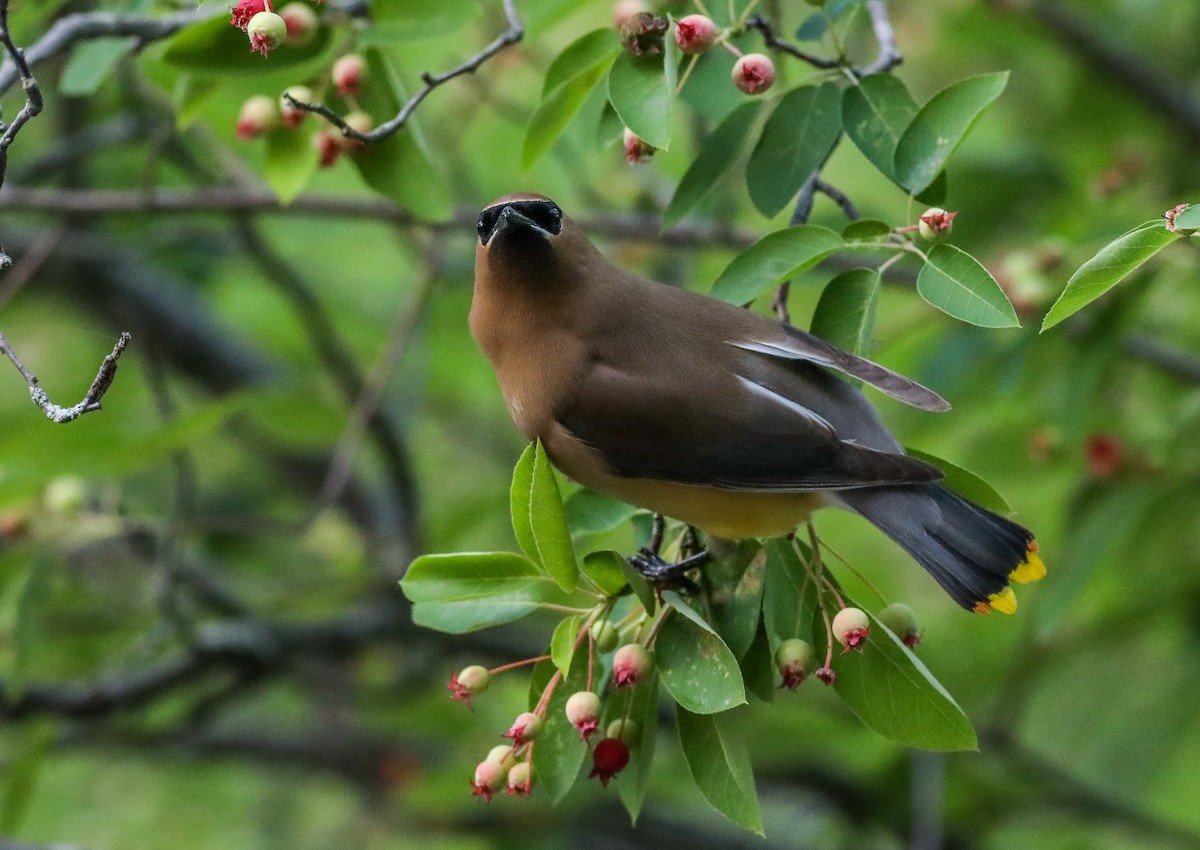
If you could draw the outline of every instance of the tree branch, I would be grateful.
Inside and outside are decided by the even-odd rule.
[[[508,25],[506,30],[481,51],[458,65],[438,75],[424,72],[421,78],[425,85],[408,100],[394,117],[366,133],[351,128],[339,114],[324,105],[300,101],[285,92],[283,96],[295,108],[321,115],[341,130],[344,136],[366,143],[382,141],[402,129],[422,101],[437,87],[459,76],[475,72],[484,63],[508,47],[521,41],[525,34],[524,26],[516,11],[514,0],[503,0],[503,6]]]
[[[897,47],[894,31],[889,18],[884,0],[868,0],[866,5],[871,19],[873,32],[879,47],[877,58],[870,64],[861,68],[850,64],[845,56],[830,58],[819,56],[800,49],[786,40],[779,37],[769,22],[762,15],[754,15],[746,23],[747,29],[756,30],[761,34],[765,45],[802,61],[815,68],[825,70],[843,68],[859,78],[873,74],[887,72],[902,62],[902,56]]]
[[[47,394],[39,385],[37,378],[31,373],[11,347],[4,335],[0,332],[0,350],[14,365],[28,384],[32,401],[54,422],[61,424],[70,422],[89,412],[101,409],[101,400],[115,378],[117,362],[132,337],[128,332],[122,332],[111,353],[105,357],[95,379],[82,400],[72,407],[64,408],[51,402]]]
[[[15,72],[20,78],[26,97],[26,102],[13,121],[3,128],[3,132],[0,136],[0,186],[3,186],[8,160],[8,150],[17,134],[26,123],[41,113],[44,103],[40,88],[31,70],[25,54],[12,40],[8,23],[9,7],[9,0],[0,0],[0,41]],[[0,260],[0,267],[8,264]]]

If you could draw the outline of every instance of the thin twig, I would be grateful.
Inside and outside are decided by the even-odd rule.
[[[855,221],[861,218],[861,213],[845,193],[828,183],[818,178],[814,181],[814,188],[838,204],[846,218],[851,221]]]
[[[746,23],[747,29],[756,30],[761,34],[765,45],[802,61],[817,69],[826,70],[842,68],[858,79],[873,74],[887,72],[902,62],[902,56],[897,47],[894,31],[889,18],[884,0],[868,0],[867,5],[874,35],[879,47],[877,58],[866,67],[857,67],[849,63],[845,57],[830,58],[816,55],[803,50],[777,35],[770,23],[760,15],[753,16]]]
[[[382,141],[402,129],[422,101],[437,87],[461,75],[473,73],[484,63],[508,47],[521,41],[525,33],[524,26],[517,13],[513,0],[502,0],[508,28],[482,50],[465,61],[438,75],[433,75],[427,72],[422,73],[421,78],[425,85],[408,100],[394,117],[366,133],[359,132],[348,125],[342,116],[321,104],[302,102],[285,92],[284,97],[295,108],[321,115],[341,130],[343,136],[367,143]]]
[[[8,160],[8,150],[17,134],[26,123],[41,113],[44,103],[40,88],[31,70],[25,54],[12,40],[8,23],[9,7],[9,0],[0,0],[0,40],[8,57],[20,79],[26,98],[26,102],[11,123],[3,127],[3,132],[0,136],[0,186],[3,186]]]
[[[16,367],[28,384],[33,403],[43,410],[47,417],[56,423],[66,423],[74,420],[86,413],[101,409],[101,400],[113,381],[117,368],[117,362],[132,337],[128,332],[122,332],[111,353],[105,357],[95,379],[82,400],[72,407],[64,408],[51,402],[45,391],[39,386],[37,378],[31,373],[11,347],[4,335],[0,332],[0,350]]]
[[[818,69],[826,70],[842,67],[844,63],[841,59],[832,59],[809,53],[798,48],[782,38],[778,37],[770,23],[762,15],[754,15],[746,21],[746,29],[759,31],[766,46],[777,50],[800,60]]]

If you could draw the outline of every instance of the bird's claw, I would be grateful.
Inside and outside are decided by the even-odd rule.
[[[684,574],[688,571],[701,566],[711,560],[711,556],[706,550],[676,562],[667,562],[651,549],[641,548],[639,553],[628,558],[629,563],[652,584],[659,588],[677,590],[694,596],[700,592],[700,587]]]

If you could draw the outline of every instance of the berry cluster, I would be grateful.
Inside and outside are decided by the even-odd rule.
[[[251,51],[260,53],[265,57],[268,53],[282,45],[301,46],[308,44],[314,36],[319,25],[318,17],[311,7],[301,2],[292,2],[275,11],[270,0],[241,0],[230,8],[231,25],[247,33],[250,43]]]

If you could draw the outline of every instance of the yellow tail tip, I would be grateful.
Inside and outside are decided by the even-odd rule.
[[[1038,549],[1036,541],[1031,541],[1026,557],[1010,574],[1009,578],[1014,581],[1020,583],[1036,582],[1044,577],[1046,573],[1046,567],[1037,553]]]
[[[1018,605],[1015,594],[1011,587],[1006,587],[1001,591],[989,596],[988,605],[993,609],[1006,614],[1013,614],[1016,612]]]

